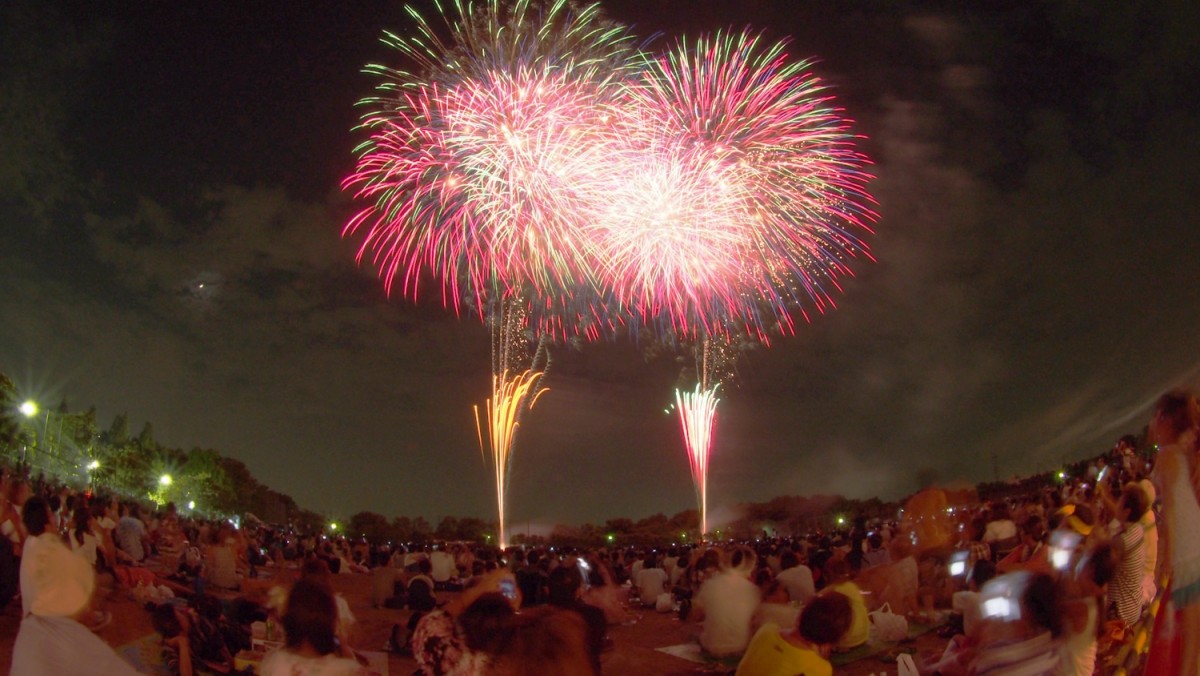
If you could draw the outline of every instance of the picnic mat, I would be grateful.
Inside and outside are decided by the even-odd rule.
[[[162,676],[172,676],[162,658],[161,639],[159,633],[152,633],[117,648],[116,652],[140,673]]]
[[[852,650],[845,652],[835,652],[829,658],[831,663],[834,667],[843,666],[896,648],[904,642],[892,642],[884,641],[872,635],[866,643]],[[912,640],[939,627],[941,623],[929,624],[922,624],[910,621],[908,625],[908,636],[906,640]]]

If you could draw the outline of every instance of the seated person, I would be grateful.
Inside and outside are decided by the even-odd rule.
[[[717,657],[727,657],[742,654],[751,638],[751,621],[760,601],[760,590],[750,581],[749,576],[755,568],[756,554],[748,547],[738,547],[731,553],[727,563],[721,571],[703,583],[695,600],[695,610],[702,615],[703,628],[699,638],[700,645],[708,653]]]
[[[24,550],[20,566],[22,596],[28,607],[20,624],[12,651],[11,673],[36,675],[97,673],[130,676],[138,672],[76,618],[87,612],[95,584],[95,573],[83,558],[70,551],[57,535],[47,530],[50,523],[49,507],[43,498],[33,497],[23,504],[22,525],[32,540],[41,538],[35,545]]]
[[[864,644],[868,640],[870,631],[870,618],[860,588],[850,578],[849,566],[843,558],[833,557],[828,560],[825,566],[823,577],[828,582],[823,590],[837,592],[846,596],[850,603],[852,612],[850,627],[833,648],[838,652],[848,651]]]
[[[506,569],[500,568],[485,576],[478,584],[469,588],[441,608],[425,613],[417,624],[412,636],[411,649],[421,674],[480,674],[487,663],[489,651],[497,649],[503,624],[520,606],[520,597],[513,574]]]
[[[269,654],[264,660],[259,671],[262,676],[293,676],[297,674],[320,674],[324,676],[364,676],[368,673],[360,662],[343,654],[345,646],[340,646],[336,634],[337,606],[328,588],[311,579],[301,579],[293,587],[288,596],[287,610],[283,617],[284,632],[286,637],[285,647]]]
[[[606,645],[607,629],[604,611],[581,600],[582,578],[578,568],[573,565],[565,565],[557,568],[550,574],[548,585],[548,603],[553,606],[574,612],[584,620],[587,628],[587,643],[589,656],[597,674],[600,670],[600,655]]]
[[[806,605],[795,626],[783,631],[779,626],[771,623],[766,624],[755,634],[737,668],[736,676],[792,676],[799,673],[808,676],[832,676],[832,667],[828,659],[832,647],[850,627],[852,612],[849,598],[837,592],[825,592]]]
[[[634,577],[634,583],[638,591],[639,599],[643,606],[652,607],[656,605],[658,597],[667,591],[668,576],[664,570],[658,566],[655,554],[649,552],[643,560],[643,564]]]
[[[800,604],[790,602],[788,593],[786,588],[777,578],[767,582],[762,588],[762,601],[754,614],[753,626],[757,628],[769,623],[779,627],[792,627],[796,625],[801,609]]]
[[[163,639],[162,643],[164,662],[172,674],[187,676],[202,672],[231,673],[233,665],[233,652],[226,643],[217,624],[210,619],[185,606],[168,603],[164,603],[157,606],[152,613],[152,624]]]

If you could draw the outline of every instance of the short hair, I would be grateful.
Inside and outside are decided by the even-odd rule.
[[[28,532],[33,536],[39,536],[45,532],[50,522],[50,511],[46,499],[40,496],[35,496],[30,498],[25,502],[22,513],[22,520]]]
[[[1064,628],[1064,620],[1061,608],[1061,591],[1052,577],[1044,573],[1039,573],[1033,575],[1028,581],[1021,597],[1023,607],[1028,610],[1031,619],[1036,625],[1049,630],[1053,636],[1057,638],[1062,635]]]
[[[793,567],[797,567],[800,563],[799,556],[792,550],[789,549],[784,551],[781,556],[780,565],[781,570],[785,570]]]
[[[466,644],[472,651],[494,653],[503,641],[505,632],[511,619],[515,614],[511,604],[505,596],[497,592],[488,592],[481,595],[461,613],[458,622],[462,630]]]
[[[1079,564],[1077,569],[1081,572],[1091,567],[1091,579],[1096,586],[1103,587],[1115,577],[1118,566],[1116,555],[1110,542],[1099,542],[1086,552]]]
[[[151,614],[151,619],[152,627],[165,639],[172,638],[182,633],[182,627],[175,613],[175,606],[170,603],[164,603],[154,607]]]
[[[1130,515],[1127,522],[1133,523],[1139,521],[1144,515],[1147,510],[1147,501],[1145,492],[1140,485],[1133,483],[1127,483],[1122,490],[1122,499],[1126,508],[1130,510]]]
[[[582,578],[576,566],[562,565],[550,573],[548,580],[548,599],[550,603],[555,605],[568,604],[575,600],[577,592],[582,584]]]
[[[283,622],[287,648],[298,648],[306,642],[310,645],[321,655],[331,654],[337,649],[335,634],[337,624],[338,614],[335,598],[329,588],[313,580],[302,578],[294,584],[288,597],[287,608],[283,618]]]
[[[804,608],[797,621],[797,628],[801,636],[807,640],[819,645],[828,645],[837,643],[849,628],[851,624],[853,613],[850,600],[846,595],[836,592],[824,592],[813,599]]]
[[[839,582],[841,578],[848,577],[850,571],[848,563],[843,559],[839,557],[835,557],[829,559],[825,564],[823,573],[828,583]]]
[[[981,559],[975,562],[971,572],[971,580],[978,589],[982,589],[983,585],[996,576],[996,567],[994,563],[987,559]]]

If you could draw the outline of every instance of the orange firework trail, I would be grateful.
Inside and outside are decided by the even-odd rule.
[[[488,433],[488,442],[485,446],[479,407],[474,408],[480,448],[486,462],[488,447],[491,452],[491,460],[494,468],[499,520],[499,543],[501,548],[507,546],[505,527],[505,503],[512,453],[522,414],[533,406],[548,389],[539,385],[543,372],[528,370],[518,374],[512,374],[506,369],[493,377],[492,397],[485,401]]]

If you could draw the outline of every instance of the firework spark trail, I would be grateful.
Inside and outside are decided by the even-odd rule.
[[[479,407],[474,407],[477,430],[481,453],[487,460],[489,448],[493,467],[499,519],[499,542],[501,549],[507,546],[505,526],[506,500],[512,454],[523,413],[533,408],[537,400],[549,389],[539,385],[544,373],[527,370],[516,375],[505,370],[493,377],[492,397],[485,402],[488,438],[485,444]]]
[[[676,404],[687,451],[698,503],[700,516],[700,535],[702,539],[707,532],[707,486],[709,462],[715,427],[718,400],[716,394],[719,383],[707,389],[698,384],[692,392],[686,392],[676,389]]]

